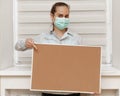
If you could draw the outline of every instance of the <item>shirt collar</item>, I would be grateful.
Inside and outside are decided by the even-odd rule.
[[[73,34],[68,28],[67,31],[63,34],[67,34],[73,36]],[[54,34],[54,31],[50,31],[50,34]]]
[[[67,34],[73,36],[73,33],[68,29],[66,32]]]

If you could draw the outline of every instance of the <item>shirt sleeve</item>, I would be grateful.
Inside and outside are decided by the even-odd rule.
[[[15,46],[15,49],[18,51],[23,51],[27,49],[27,47],[25,45],[25,40],[18,40]]]
[[[27,48],[25,45],[25,40],[18,40],[15,46],[15,49],[18,51],[24,51],[28,49],[32,49],[31,48]],[[37,36],[33,38],[32,38],[34,42],[35,43],[39,43],[40,41],[40,36],[41,35]]]

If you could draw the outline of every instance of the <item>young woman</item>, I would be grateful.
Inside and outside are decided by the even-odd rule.
[[[35,48],[37,49],[35,45],[35,43],[40,44],[53,44],[70,45],[78,45],[82,44],[80,42],[80,37],[76,34],[70,31],[68,27],[70,21],[69,20],[70,9],[69,5],[63,2],[58,2],[54,4],[51,9],[50,14],[52,22],[53,28],[50,32],[44,32],[38,36],[34,38],[28,38],[25,40],[19,40],[16,44],[15,48],[17,49],[15,50],[23,51],[28,49]],[[73,94],[67,93],[59,93],[55,92],[57,93],[42,93],[42,96],[80,96],[80,93],[71,93]]]
[[[23,51],[27,49],[32,48],[34,47],[35,49],[35,43],[44,44],[55,44],[70,45],[80,45],[80,40],[79,36],[78,36],[74,33],[69,30],[68,27],[70,20],[69,22],[69,17],[70,9],[69,5],[66,5],[68,4],[61,2],[57,2],[59,3],[56,3],[52,6],[50,14],[52,22],[53,28],[50,32],[44,32],[38,36],[34,38],[28,38],[25,40],[21,40],[17,42],[16,46],[15,46],[17,50],[19,50]]]

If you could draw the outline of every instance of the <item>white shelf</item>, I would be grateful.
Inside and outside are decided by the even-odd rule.
[[[14,66],[7,68],[3,70],[0,70],[0,76],[30,76],[31,74],[31,66]],[[101,75],[104,76],[120,76],[120,70],[119,70],[115,68],[110,65],[106,65],[102,64],[101,69]]]
[[[0,70],[0,76],[30,76],[31,74],[31,67],[29,66],[13,66],[8,68],[7,68],[3,70]]]

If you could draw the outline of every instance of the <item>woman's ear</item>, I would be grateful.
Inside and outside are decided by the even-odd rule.
[[[54,16],[51,12],[50,15],[52,22],[54,22]]]

